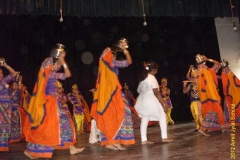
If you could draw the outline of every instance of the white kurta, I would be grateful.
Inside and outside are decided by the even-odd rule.
[[[135,106],[135,108],[137,112],[140,117],[149,117],[149,120],[152,121],[159,121],[159,117],[161,117],[164,112],[162,105],[160,103],[154,94],[153,90],[154,88],[158,88],[159,90],[159,85],[154,75],[148,74],[148,77],[144,80],[139,83],[137,91],[139,94]]]

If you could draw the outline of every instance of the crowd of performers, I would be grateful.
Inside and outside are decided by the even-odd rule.
[[[195,130],[206,136],[211,136],[205,132],[211,130],[221,130],[224,132],[229,129],[231,125],[236,126],[240,126],[240,81],[234,74],[229,67],[229,63],[227,61],[223,60],[220,62],[206,57],[206,56],[198,54],[196,57],[196,67],[193,65],[191,65],[188,72],[186,76],[188,80],[184,81],[183,88],[183,93],[189,93],[191,103],[190,108],[196,124],[196,128]],[[222,84],[224,98],[222,100],[219,92],[220,92],[218,84],[219,80],[221,80]],[[206,62],[213,63],[210,69],[206,64]],[[216,75],[221,68],[221,76]]]
[[[66,94],[61,82],[72,75],[65,60],[66,53],[62,44],[58,44],[51,50],[50,57],[47,57],[41,64],[38,75],[32,94],[28,92],[26,87],[22,83],[22,78],[19,72],[17,72],[8,65],[5,59],[0,59],[0,96],[0,151],[9,151],[9,144],[18,142],[24,138],[27,143],[24,154],[31,159],[44,158],[51,158],[54,150],[61,149],[69,149],[71,155],[83,152],[84,148],[77,148],[73,145],[77,142],[76,135],[90,131],[89,140],[90,144],[100,142],[100,145],[112,150],[123,150],[127,149],[122,145],[130,145],[135,144],[134,129],[140,127],[141,141],[142,145],[151,144],[155,143],[147,139],[147,130],[148,126],[159,126],[161,135],[162,142],[170,142],[174,139],[168,137],[167,128],[168,124],[175,125],[171,117],[171,111],[173,107],[170,97],[170,90],[167,86],[167,78],[161,78],[160,86],[155,76],[159,68],[158,64],[154,62],[144,62],[142,73],[139,79],[139,84],[137,89],[138,97],[134,98],[133,93],[129,90],[129,86],[125,83],[123,87],[120,83],[118,77],[119,72],[118,68],[128,67],[132,62],[131,56],[128,50],[128,42],[124,37],[116,42],[113,46],[105,48],[99,59],[99,69],[95,88],[90,90],[93,94],[93,99],[91,111],[83,96],[79,90],[77,85],[73,84],[71,93]],[[234,122],[236,126],[240,125],[240,82],[230,69],[227,61],[223,60],[220,62],[199,54],[196,57],[196,66],[191,65],[186,76],[187,80],[183,84],[183,93],[188,93],[191,101],[190,108],[194,119],[196,123],[196,131],[206,136],[211,136],[206,132],[209,130],[222,130],[224,133],[230,126],[233,121],[233,110],[234,112]],[[218,87],[218,79],[221,79],[223,86],[224,100],[221,100]],[[125,55],[126,60],[116,60],[117,53],[121,52]],[[3,76],[3,67],[7,69],[11,74]],[[72,115],[68,106],[69,102],[73,107]],[[206,64],[206,62],[214,63],[210,69]],[[216,76],[220,68],[222,72],[221,76]],[[64,72],[59,72],[62,67]]]

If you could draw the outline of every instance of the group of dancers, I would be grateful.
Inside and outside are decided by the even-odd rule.
[[[189,93],[191,103],[190,106],[192,114],[196,123],[196,127],[195,131],[199,132],[205,136],[211,136],[205,132],[211,130],[222,130],[223,133],[232,126],[240,126],[240,81],[234,74],[231,70],[228,62],[223,59],[221,62],[208,58],[204,55],[196,54],[196,67],[193,65],[191,65],[186,75],[187,81],[183,81],[183,93]],[[220,81],[222,82],[222,86],[224,98],[222,100],[218,82]],[[206,63],[213,63],[211,68],[208,67]],[[218,76],[217,72],[218,73],[221,68],[221,76]]]
[[[155,77],[160,66],[155,62],[144,62],[142,72],[137,90],[139,95],[135,100],[126,83],[123,89],[118,78],[119,68],[128,67],[132,62],[131,56],[128,50],[128,41],[124,38],[122,38],[110,47],[105,48],[99,59],[99,66],[97,79],[95,88],[90,90],[93,94],[93,102],[90,110],[83,96],[75,83],[72,87],[72,92],[68,94],[64,94],[64,89],[61,82],[72,75],[65,60],[66,53],[62,44],[57,44],[51,51],[49,56],[42,62],[32,94],[30,95],[25,86],[21,84],[21,80],[16,81],[18,73],[3,61],[2,65],[11,73],[3,78],[2,69],[0,69],[0,151],[8,151],[10,143],[19,142],[23,137],[27,143],[24,154],[31,159],[44,158],[51,158],[54,150],[61,149],[69,149],[71,155],[83,152],[84,148],[77,148],[73,145],[77,142],[76,134],[84,133],[84,131],[90,131],[89,143],[95,143],[100,141],[100,145],[112,150],[123,150],[127,149],[122,145],[130,145],[135,144],[134,129],[140,127],[141,141],[142,146],[155,143],[147,138],[147,127],[158,123],[161,131],[161,140],[166,143],[170,142],[174,139],[168,137],[167,128],[168,123],[175,125],[171,117],[171,109],[173,108],[170,97],[170,90],[167,86],[167,79],[163,78],[160,85]],[[208,58],[203,55],[196,55],[197,68],[191,66],[187,75],[188,81],[184,81],[183,92],[186,93],[190,92],[191,108],[196,125],[196,130],[208,137],[206,130],[219,128],[224,131],[226,128],[226,124],[231,122],[230,117],[234,108],[235,112],[235,121],[238,125],[240,121],[239,107],[240,103],[238,95],[240,83],[236,76],[231,72],[226,61],[218,62]],[[224,113],[221,107],[221,100],[218,92],[217,73],[222,66],[222,77],[225,99],[225,103]],[[115,59],[120,51],[125,55],[126,59],[120,61]],[[73,106],[73,116],[69,113],[68,100]],[[207,68],[206,61],[215,63],[212,68]],[[6,86],[13,81],[10,87]],[[64,72],[59,72],[62,67]]]

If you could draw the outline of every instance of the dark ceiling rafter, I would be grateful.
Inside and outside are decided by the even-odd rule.
[[[201,17],[231,17],[231,9],[229,6],[229,0],[144,0],[145,8],[145,14],[148,16],[154,16],[158,17],[165,16],[172,16],[174,17],[178,16]],[[142,17],[143,10],[142,9],[142,0],[63,0],[63,16],[91,17],[131,17],[133,16]],[[59,16],[60,0],[0,0],[0,15],[28,15],[26,14],[35,15],[54,15]],[[233,5],[236,6],[234,13],[238,16],[240,15],[239,8],[240,4],[240,0],[232,0]]]

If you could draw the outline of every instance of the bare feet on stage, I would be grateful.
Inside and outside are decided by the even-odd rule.
[[[199,129],[196,128],[195,127],[194,132],[198,132]]]
[[[141,144],[143,145],[148,144],[154,144],[154,142],[146,140],[147,141],[143,141]]]
[[[31,154],[26,151],[24,151],[24,154],[31,159],[38,159],[38,157],[31,156]]]
[[[167,142],[168,143],[174,140],[171,138],[165,138],[161,140],[163,141],[161,142]]]
[[[120,144],[112,144],[120,150],[126,150],[126,148],[125,148]]]
[[[198,131],[200,133],[204,135],[205,136],[209,136],[211,135],[207,134],[200,128]]]
[[[77,154],[82,152],[85,148],[86,147],[82,148],[77,148],[74,146],[70,146],[69,148],[71,156],[72,155]]]
[[[114,144],[112,145],[106,145],[106,148],[113,150],[125,150],[127,149],[121,146],[123,145],[119,144]]]
[[[106,145],[106,148],[113,150],[118,150],[118,148],[113,145]]]

